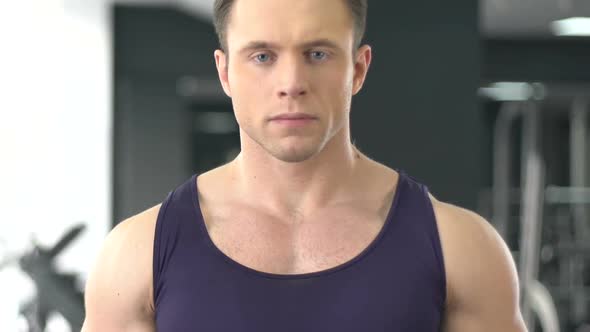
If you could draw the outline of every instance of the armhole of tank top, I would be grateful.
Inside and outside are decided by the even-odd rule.
[[[153,263],[152,274],[153,281],[152,284],[152,288],[154,310],[156,310],[157,305],[158,291],[158,287],[160,276],[160,245],[161,235],[163,224],[163,220],[165,216],[168,207],[174,192],[172,190],[167,196],[161,206],[157,217],[154,237],[153,250],[152,265]]]
[[[438,225],[435,212],[434,207],[430,198],[428,189],[424,184],[420,184],[426,201],[428,213],[431,221],[435,239],[433,244],[434,246],[434,252],[437,259],[441,278],[442,285],[441,285],[443,297],[441,306],[444,308],[446,306],[447,296],[447,287],[446,272],[443,253],[442,248],[442,242],[438,228]]]

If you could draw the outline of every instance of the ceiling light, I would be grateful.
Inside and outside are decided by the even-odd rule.
[[[552,22],[552,29],[555,34],[559,36],[590,36],[590,17],[574,17]]]
[[[545,94],[545,86],[539,83],[515,82],[497,82],[485,87],[480,88],[478,92],[479,95],[485,97],[498,101],[525,101],[533,99],[539,100],[544,98]]]

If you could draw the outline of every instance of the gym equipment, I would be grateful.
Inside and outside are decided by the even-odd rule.
[[[68,323],[72,331],[80,331],[84,318],[84,303],[83,294],[76,288],[76,276],[72,274],[66,274],[56,271],[53,263],[56,257],[86,228],[81,224],[69,229],[54,246],[47,248],[34,244],[31,250],[21,255],[17,254],[7,255],[0,263],[0,270],[4,267],[16,263],[31,279],[35,283],[36,295],[33,299],[22,304],[19,311],[26,320],[29,332],[40,332],[44,331],[49,316],[52,312],[56,312],[63,316]]]
[[[588,268],[590,255],[590,221],[588,211],[590,200],[590,188],[587,188],[589,175],[588,158],[588,112],[590,96],[590,87],[552,84],[526,83],[499,83],[480,90],[480,95],[502,102],[494,129],[494,160],[492,198],[492,221],[502,237],[508,239],[513,196],[520,196],[520,233],[517,256],[522,294],[521,310],[529,331],[535,331],[535,316],[540,320],[542,331],[559,331],[558,311],[564,316],[562,326],[583,326],[589,319],[590,287],[585,286],[590,280],[585,280],[584,273]],[[546,171],[541,146],[542,115],[541,106],[546,102],[569,102],[572,106],[569,111],[570,133],[570,187],[546,186]],[[521,188],[511,188],[512,142],[511,132],[516,121],[522,119],[521,174]],[[557,264],[559,271],[559,283],[546,288],[540,281],[539,266],[542,262]],[[563,209],[557,223],[544,224],[545,208],[561,205],[568,205],[569,211]],[[557,233],[555,243],[544,243],[543,230],[550,229]],[[566,309],[557,311],[557,301]]]

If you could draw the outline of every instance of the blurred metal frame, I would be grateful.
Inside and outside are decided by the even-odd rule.
[[[480,94],[495,100],[503,102],[494,127],[493,214],[492,220],[501,236],[506,238],[510,214],[511,192],[511,131],[516,120],[523,118],[521,162],[521,218],[519,270],[523,293],[522,300],[522,313],[528,328],[534,330],[533,312],[537,314],[544,331],[558,331],[557,312],[550,293],[538,280],[543,210],[544,204],[558,201],[571,205],[575,232],[575,240],[570,251],[574,253],[568,261],[570,267],[579,273],[574,272],[567,285],[572,294],[572,320],[578,323],[584,320],[588,310],[585,293],[573,291],[579,287],[584,288],[582,276],[584,264],[583,251],[588,249],[583,240],[590,237],[590,225],[588,225],[588,208],[580,204],[589,204],[590,200],[580,200],[579,193],[590,192],[590,188],[586,188],[589,175],[588,162],[588,109],[590,97],[590,85],[522,83],[494,83],[489,87],[480,89]],[[540,135],[541,125],[539,103],[549,100],[559,100],[571,103],[572,107],[568,110],[570,121],[570,187],[545,187],[545,166],[540,150]]]

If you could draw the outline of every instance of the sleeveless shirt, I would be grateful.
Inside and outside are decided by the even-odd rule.
[[[169,194],[161,206],[156,224],[153,261],[153,279],[156,327],[158,332],[211,332],[215,331],[236,332],[304,332],[322,331],[355,332],[400,331],[422,332],[439,331],[444,312],[446,293],[445,269],[437,226],[427,188],[401,170],[394,198],[386,219],[379,233],[361,253],[343,264],[321,271],[298,274],[276,274],[255,270],[239,263],[223,253],[210,238],[199,206],[196,174]]]

